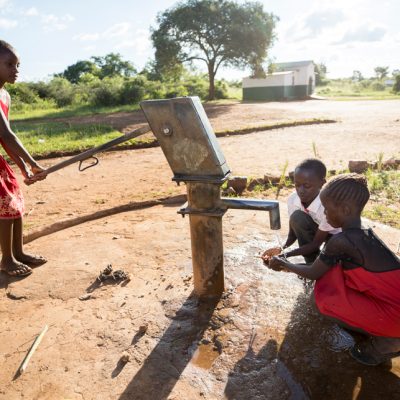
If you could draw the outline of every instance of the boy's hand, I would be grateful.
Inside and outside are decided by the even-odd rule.
[[[275,247],[265,250],[261,257],[263,259],[264,263],[268,265],[273,256],[279,255],[281,252],[282,251],[280,247]]]

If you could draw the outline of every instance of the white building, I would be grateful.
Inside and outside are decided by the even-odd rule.
[[[243,96],[243,100],[281,100],[302,99],[312,94],[315,88],[315,74],[313,61],[300,61],[296,62],[278,63],[275,66],[276,72],[267,75],[266,78],[259,79],[255,78],[244,78],[242,82]]]

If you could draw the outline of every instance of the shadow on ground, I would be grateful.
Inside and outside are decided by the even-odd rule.
[[[238,361],[230,373],[225,390],[226,398],[232,400],[260,400],[265,399],[276,400],[286,399],[301,400],[305,399],[326,400],[362,400],[393,399],[400,398],[400,379],[390,370],[391,366],[367,367],[359,364],[350,357],[347,351],[334,352],[331,346],[336,344],[334,335],[335,327],[331,322],[325,320],[312,308],[311,301],[312,296],[305,294],[298,297],[282,342],[279,347],[275,340],[269,340],[257,354],[253,351],[251,343],[245,356]],[[272,393],[269,386],[274,381],[275,387]]]
[[[201,301],[192,294],[186,300],[172,318],[172,322],[163,335],[156,346],[147,358],[140,369],[135,375],[118,400],[147,400],[151,399],[158,400],[166,400],[192,357],[192,352],[197,343],[202,337],[204,332],[208,326],[218,300]]]

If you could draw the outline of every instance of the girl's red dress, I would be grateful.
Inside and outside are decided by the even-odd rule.
[[[22,217],[24,210],[24,199],[16,177],[13,171],[5,159],[0,154],[0,219],[16,219]],[[8,121],[8,117],[10,104],[10,98],[8,93],[4,89],[0,89],[0,102],[1,110]],[[0,139],[0,142],[3,146],[3,143]]]
[[[372,230],[359,229],[358,232],[351,233],[354,239],[353,243],[357,243],[357,235],[360,240],[358,247],[364,255],[364,265],[350,265],[342,260],[333,265],[321,278],[316,281],[314,293],[316,304],[321,313],[339,320],[353,327],[360,328],[372,335],[389,337],[400,338],[400,264],[399,260],[374,233]],[[372,257],[375,261],[370,262]]]

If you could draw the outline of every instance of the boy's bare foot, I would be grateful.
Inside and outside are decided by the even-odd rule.
[[[47,260],[46,258],[40,255],[36,255],[24,253],[20,255],[16,255],[15,258],[22,263],[27,264],[33,266],[39,266],[44,264],[48,261]]]
[[[20,277],[29,275],[32,273],[32,269],[28,266],[22,263],[23,262],[17,262],[11,261],[6,263],[2,262],[0,265],[0,270],[10,276],[15,277]]]

